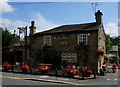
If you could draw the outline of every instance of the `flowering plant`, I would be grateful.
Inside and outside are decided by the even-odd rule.
[[[19,67],[22,68],[29,69],[29,66],[26,64]]]
[[[10,64],[6,64],[2,65],[3,69],[5,67],[9,68],[13,66]]]
[[[41,66],[43,67],[39,67],[38,70],[39,71],[44,70],[48,70],[50,68],[47,66]]]
[[[86,69],[82,70],[87,73],[93,74],[91,73],[93,73],[92,70]]]
[[[98,56],[99,55],[103,55],[104,53],[104,49],[101,48],[97,49]]]
[[[10,64],[5,64],[3,65],[2,66],[2,67],[4,70],[5,71],[11,70],[9,69],[13,66]]]
[[[67,72],[71,72],[72,74],[76,74],[76,72],[77,70],[73,68],[69,68],[68,67]]]

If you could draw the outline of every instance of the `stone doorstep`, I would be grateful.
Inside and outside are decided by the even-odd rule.
[[[90,75],[90,77],[84,77],[86,80],[86,78],[89,79],[94,79],[94,75]],[[82,77],[78,75],[76,75],[73,77],[80,79],[78,78],[82,79]],[[96,79],[98,76],[99,75],[96,75]]]

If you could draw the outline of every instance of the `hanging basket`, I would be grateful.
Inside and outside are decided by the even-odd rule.
[[[104,49],[97,49],[97,53],[99,56],[103,56],[104,54]]]

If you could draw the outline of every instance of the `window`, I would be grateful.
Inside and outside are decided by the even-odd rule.
[[[66,54],[62,54],[62,57],[66,57]]]
[[[62,61],[66,61],[67,59],[66,58],[66,54],[62,54]]]
[[[77,57],[77,55],[76,54],[72,54],[72,57]]]
[[[47,46],[45,45],[50,46],[51,46],[51,36],[45,36],[44,39],[44,46]]]
[[[78,45],[82,43],[85,44],[87,44],[87,34],[78,34]]]
[[[68,62],[71,62],[71,54],[67,54]]]
[[[77,62],[77,55],[76,54],[72,54],[72,62],[75,63]]]
[[[73,58],[72,62],[73,60],[73,63],[75,63],[77,62],[77,58]]]
[[[62,61],[64,61],[72,63],[76,63],[77,61],[77,54],[62,54]]]
[[[68,54],[67,57],[71,57],[71,54]]]

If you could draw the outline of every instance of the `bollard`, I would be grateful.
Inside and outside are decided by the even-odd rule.
[[[82,79],[84,80],[85,75],[83,70],[82,72]]]
[[[96,74],[94,70],[93,72],[94,76],[94,80],[96,78]]]
[[[57,68],[55,68],[55,76],[57,76]]]

